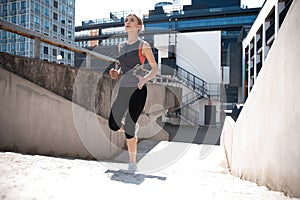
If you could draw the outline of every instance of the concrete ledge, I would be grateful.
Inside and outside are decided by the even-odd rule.
[[[232,145],[234,136],[233,134],[235,125],[235,121],[229,116],[228,115],[225,119],[224,123],[220,140],[220,145],[224,147],[225,152],[227,160],[227,161],[229,168],[230,168],[232,161]]]

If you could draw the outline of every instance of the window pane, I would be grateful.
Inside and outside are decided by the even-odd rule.
[[[12,11],[16,11],[16,3],[12,3]]]
[[[58,18],[58,14],[54,12],[53,15],[53,17],[56,21]]]
[[[26,1],[22,1],[21,3],[21,7],[22,11],[24,9],[26,9]]]
[[[56,1],[55,0],[53,4],[55,8],[58,8],[58,2]]]
[[[48,55],[48,47],[45,47],[44,45],[44,54]]]
[[[53,56],[57,56],[57,49],[53,49],[52,54]]]

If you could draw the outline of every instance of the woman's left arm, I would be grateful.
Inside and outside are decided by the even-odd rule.
[[[155,77],[158,73],[158,67],[156,62],[150,45],[146,42],[144,42],[142,48],[142,53],[146,58],[148,62],[151,67],[151,71],[143,77],[141,77],[138,84],[138,88],[141,89],[145,83]]]

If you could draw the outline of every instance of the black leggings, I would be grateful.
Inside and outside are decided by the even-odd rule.
[[[142,111],[143,111],[146,100],[147,94],[147,87],[143,86],[141,90],[135,87],[136,88],[128,87],[120,87],[117,95],[113,103],[110,114],[109,119],[109,126],[111,130],[116,131],[120,129],[122,125],[121,122],[125,112],[128,111],[126,114],[125,119],[125,127],[124,125],[125,135],[127,139],[132,139],[135,135],[135,125]]]

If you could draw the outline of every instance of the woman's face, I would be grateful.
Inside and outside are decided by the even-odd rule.
[[[134,31],[139,31],[142,27],[142,25],[140,25],[137,18],[133,15],[130,15],[126,17],[125,22],[125,29],[127,32]]]

